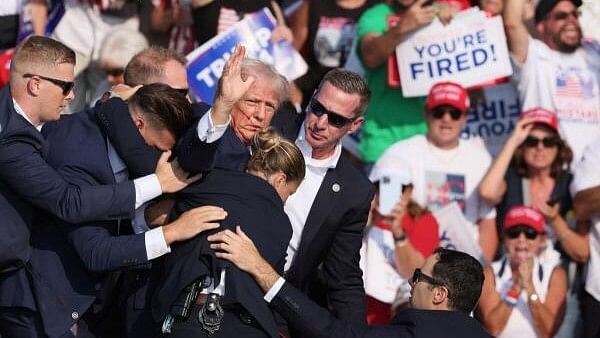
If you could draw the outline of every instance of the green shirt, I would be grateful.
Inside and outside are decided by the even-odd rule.
[[[423,115],[425,97],[404,98],[400,88],[390,88],[387,84],[387,60],[381,65],[372,69],[366,68],[365,76],[372,93],[371,101],[366,113],[359,149],[365,162],[375,162],[390,145],[398,141],[426,131],[426,126]],[[357,26],[358,42],[367,34],[383,35],[388,29],[387,17],[395,13],[389,4],[382,3],[368,9],[360,18]]]

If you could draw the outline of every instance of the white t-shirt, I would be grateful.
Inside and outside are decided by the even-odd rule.
[[[20,11],[22,6],[22,0],[4,0],[0,2],[0,16],[4,16],[13,15],[19,14]]]
[[[584,151],[581,161],[573,168],[574,176],[571,186],[571,192],[574,196],[577,192],[600,185],[600,137],[597,137]],[[590,229],[590,257],[588,263],[588,271],[585,286],[585,290],[597,300],[600,301],[600,215],[597,214],[592,217],[592,225]]]
[[[495,209],[488,206],[480,197],[478,190],[478,186],[491,163],[491,158],[482,142],[478,139],[468,140],[460,140],[457,148],[450,150],[442,150],[429,143],[424,135],[418,135],[396,143],[387,149],[375,165],[371,174],[371,178],[378,177],[380,172],[389,172],[395,170],[407,170],[414,188],[412,198],[419,204],[435,211],[455,201],[461,209],[467,221],[471,225],[473,238],[478,242],[479,236],[477,225],[477,220],[495,218],[496,214]]]
[[[583,46],[573,53],[562,53],[551,49],[544,43],[530,37],[526,62],[522,64],[514,63],[515,72],[513,78],[516,82],[523,110],[540,107],[557,112],[561,133],[573,150],[575,164],[592,139],[589,135],[597,135],[600,131],[600,95],[599,91],[600,75],[600,45],[595,41],[584,41]]]

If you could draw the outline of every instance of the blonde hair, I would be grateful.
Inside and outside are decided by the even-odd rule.
[[[27,72],[38,72],[40,68],[45,68],[54,67],[65,63],[75,65],[76,59],[74,51],[63,44],[50,38],[41,36],[31,36],[25,40],[17,47],[10,66],[11,78],[17,76],[16,73],[20,73],[18,77]]]
[[[305,164],[303,156],[301,152],[295,144],[281,137],[273,128],[269,127],[258,132],[254,137],[251,144],[252,154],[247,167],[248,171],[261,173],[268,177],[279,172],[286,174],[288,182],[292,181],[299,182],[304,178],[305,172]]]

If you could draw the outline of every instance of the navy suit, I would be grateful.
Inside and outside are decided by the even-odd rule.
[[[14,252],[14,257],[1,257],[3,266],[8,259],[11,272],[0,274],[0,307],[16,307],[43,312],[47,311],[44,305],[48,299],[56,297],[50,292],[43,292],[44,282],[36,274],[31,274],[27,261],[30,249],[29,244],[30,231],[38,208],[71,222],[80,222],[98,219],[108,219],[129,216],[134,212],[135,192],[132,182],[108,186],[99,186],[81,187],[67,182],[46,163],[47,144],[43,136],[15,110],[8,86],[0,91],[0,193],[9,203],[0,202],[5,224],[0,245],[11,245],[22,252]],[[6,239],[12,232],[19,243]],[[39,293],[34,295],[31,289],[31,284],[38,289]]]
[[[401,311],[391,321],[390,325],[383,326],[357,327],[354,323],[337,319],[326,310],[318,306],[290,284],[286,282],[271,302],[271,306],[281,314],[293,328],[297,329],[305,336],[315,338],[425,338],[492,338],[484,329],[479,322],[460,311],[424,310],[409,309]]]
[[[366,325],[366,300],[361,272],[359,265],[363,229],[366,223],[374,190],[372,185],[343,153],[334,169],[328,169],[313,203],[304,227],[300,244],[293,262],[286,274],[286,280],[324,305],[328,303],[337,317],[361,325]],[[231,127],[223,136],[215,157],[215,167],[222,167],[235,170],[243,170],[249,157],[248,148],[236,136]],[[192,172],[198,171],[199,157],[204,151],[202,143],[193,132],[188,131],[182,138],[177,149],[178,158],[183,168]],[[285,137],[295,141],[305,116],[285,111],[278,111],[271,124]]]

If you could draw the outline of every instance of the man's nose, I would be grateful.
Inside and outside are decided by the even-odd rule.
[[[317,126],[319,129],[323,129],[327,128],[328,124],[328,116],[327,114],[323,114],[317,118]]]
[[[71,101],[73,100],[75,96],[75,92],[76,88],[72,88],[70,92],[69,92],[65,98],[65,100]]]

